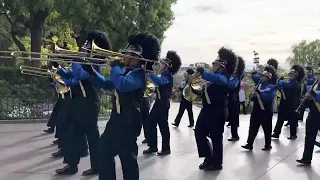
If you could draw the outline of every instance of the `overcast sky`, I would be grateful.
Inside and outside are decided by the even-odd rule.
[[[268,59],[272,57],[279,61],[281,66],[285,66],[285,60],[290,54],[290,50],[292,45],[304,39],[309,40],[313,40],[320,37],[320,0],[178,0],[177,4],[172,7],[175,14],[175,19],[173,24],[165,33],[166,37],[162,45],[162,56],[170,49],[176,50],[180,55],[184,65],[199,61],[211,63],[217,55],[217,50],[222,46],[230,47],[238,54],[244,57],[248,65],[253,64],[253,50],[256,50],[260,55],[260,63],[265,64]]]

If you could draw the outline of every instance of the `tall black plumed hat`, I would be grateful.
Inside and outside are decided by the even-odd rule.
[[[273,58],[272,58],[268,60],[267,63],[267,64],[273,66],[277,71],[278,67],[278,63],[279,64],[277,60]]]
[[[230,74],[228,75],[233,75],[235,72],[237,64],[237,57],[234,52],[230,49],[228,49],[224,47],[221,47],[218,52],[218,56],[216,60],[212,63],[218,63],[222,66],[225,67],[226,71]]]
[[[111,41],[110,41],[107,33],[99,30],[94,30],[89,32],[88,33],[88,34],[86,38],[87,41],[94,41],[94,43],[98,46],[103,49],[110,50],[112,49]]]
[[[275,68],[271,65],[267,65],[266,67],[265,65],[264,72],[262,74],[263,76],[266,72],[270,75],[272,76],[269,76],[270,80],[270,84],[277,84],[277,72]]]
[[[245,67],[245,63],[244,59],[240,56],[238,56],[238,63],[237,68],[235,74],[238,76],[242,79],[243,77],[243,75]]]
[[[161,47],[159,39],[154,35],[150,33],[146,32],[137,32],[139,33],[134,33],[130,35],[128,39],[128,43],[127,47],[122,51],[125,52],[129,49],[132,48],[132,50],[136,49],[136,54],[140,54],[143,58],[155,61],[158,61],[160,52],[161,51]],[[152,66],[153,64],[152,62],[148,62],[146,65],[146,69],[151,70],[152,70]],[[139,53],[139,49],[141,50]],[[144,63],[146,62],[142,62],[140,63]]]
[[[292,72],[294,71],[297,75],[297,81],[300,82],[302,81],[305,76],[305,72],[303,67],[300,65],[293,65],[291,68],[291,72]]]
[[[181,59],[179,55],[178,55],[176,51],[171,50],[167,52],[166,56],[162,61],[170,67],[168,69],[171,74],[176,74],[180,68],[182,63],[181,64]]]

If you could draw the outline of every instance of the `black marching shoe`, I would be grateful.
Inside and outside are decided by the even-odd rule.
[[[298,160],[296,160],[297,162],[306,166],[310,166],[311,165],[311,161],[306,160],[302,159]]]
[[[279,139],[279,135],[278,135],[274,133],[270,136],[273,138]]]
[[[320,147],[320,142],[316,141],[315,142],[315,146]]]
[[[158,150],[156,149],[152,149],[149,147],[148,149],[143,151],[143,154],[150,154],[157,153]]]
[[[203,163],[199,165],[199,169],[202,170],[203,170],[211,166],[211,164],[208,159],[209,158],[205,158]]]
[[[215,171],[222,170],[223,169],[222,165],[209,165],[209,166],[204,169],[204,170],[209,171]]]
[[[226,127],[230,127],[231,125],[229,121],[227,125],[226,126]]]
[[[141,142],[144,144],[146,144],[147,143],[147,139],[145,139]]]
[[[268,151],[272,149],[272,146],[270,145],[265,145],[264,148],[261,149],[264,151]]]
[[[232,138],[228,139],[228,141],[233,141],[231,142],[235,141],[239,141],[240,138],[238,137],[230,137]]]
[[[45,130],[43,131],[46,133],[53,134],[54,132],[54,128],[51,127]]]
[[[286,139],[292,140],[297,139],[297,136],[291,136]]]
[[[190,128],[194,127],[194,124],[191,124],[187,126]]]
[[[55,172],[60,175],[73,175],[77,173],[78,171],[78,167],[71,167],[68,165],[60,169],[57,169]]]
[[[290,126],[289,122],[287,122],[284,126],[288,127],[289,126]]]
[[[62,150],[60,150],[54,153],[52,153],[52,157],[56,158],[61,157],[63,157],[63,153]]]
[[[88,176],[95,175],[99,174],[98,170],[94,168],[90,168],[92,169],[87,170],[82,173],[82,176]]]
[[[157,152],[157,155],[162,156],[168,155],[172,153],[171,152],[170,150],[163,150],[159,152]]]
[[[252,151],[253,147],[252,145],[247,144],[240,147],[242,147],[242,148]]]
[[[176,123],[170,123],[174,126],[177,127],[180,126]]]
[[[52,143],[56,145],[60,144],[59,143],[59,139],[57,139],[52,142]]]

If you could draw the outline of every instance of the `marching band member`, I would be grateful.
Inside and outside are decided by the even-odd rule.
[[[141,107],[141,117],[142,123],[144,134],[145,139],[141,142],[144,143],[148,143],[149,135],[150,120],[149,115],[150,117],[149,109],[150,111],[150,103],[149,98],[151,97],[144,97],[142,98]]]
[[[298,117],[295,111],[298,106],[300,102],[301,96],[301,82],[304,78],[305,74],[303,67],[299,65],[293,65],[289,73],[290,79],[287,83],[283,80],[278,81],[278,89],[280,90],[281,94],[281,99],[279,107],[278,118],[277,122],[272,135],[273,138],[279,138],[283,124],[285,120],[289,120],[288,121],[290,125],[290,135],[287,139],[296,139],[297,137],[297,131]]]
[[[148,143],[149,147],[148,149],[143,151],[143,154],[151,154],[157,152],[158,155],[167,155],[171,153],[170,144],[170,133],[168,124],[168,120],[170,104],[170,99],[172,91],[173,85],[173,75],[177,73],[181,65],[181,60],[178,54],[174,51],[168,51],[165,59],[160,60],[161,62],[161,69],[162,73],[161,76],[158,76],[154,73],[150,74],[150,79],[157,85],[156,92],[157,97],[154,104],[151,110],[150,115],[150,138]],[[162,139],[162,150],[158,153],[157,136],[157,126],[158,124],[161,133]]]
[[[308,66],[307,65],[306,70],[307,75],[306,78],[305,83],[304,83],[306,87],[304,87],[304,91],[303,95],[304,94],[308,91],[306,90],[311,87],[315,81],[316,80],[314,74],[312,67]],[[304,114],[306,106],[303,107],[305,108],[301,109],[301,111],[299,115],[299,120],[303,121]]]
[[[305,104],[303,105],[309,107],[310,111],[306,121],[306,131],[304,150],[302,159],[296,161],[299,163],[306,165],[311,165],[311,164],[315,142],[318,130],[320,129],[320,120],[319,122],[320,113],[320,67],[315,74],[316,76],[316,83],[310,87],[310,91],[306,94],[306,102],[300,102]]]
[[[268,150],[272,149],[271,142],[272,125],[273,107],[273,101],[276,95],[277,88],[276,83],[277,78],[276,71],[271,65],[265,67],[265,71],[261,75],[260,80],[260,84],[255,87],[255,91],[253,94],[253,108],[250,119],[249,133],[246,145],[240,147],[245,149],[252,150],[253,148],[253,144],[259,130],[260,126],[262,126],[264,132],[265,140],[265,146],[261,150]]]
[[[229,124],[230,123],[231,129],[231,133],[232,137],[227,141],[238,141],[239,139],[238,131],[239,123],[239,115],[240,111],[239,104],[239,94],[241,82],[242,78],[243,80],[244,74],[243,74],[245,67],[245,63],[242,57],[238,57],[238,62],[237,69],[234,76],[231,77],[228,84],[228,91],[229,89],[228,98],[228,113],[229,111],[228,120]]]
[[[69,165],[55,171],[58,174],[73,174],[77,173],[80,160],[80,154],[77,148],[81,146],[81,137],[85,134],[87,138],[89,146],[91,167],[89,170],[84,171],[82,175],[92,175],[98,173],[99,163],[99,142],[100,136],[97,125],[98,121],[98,115],[100,108],[100,98],[98,90],[90,73],[83,69],[82,65],[73,62],[72,67],[72,71],[67,71],[60,66],[54,65],[58,67],[59,74],[64,78],[67,78],[64,81],[66,85],[71,87],[72,95],[72,105],[71,109],[72,113],[72,126],[70,132],[70,139],[68,142],[67,155],[64,156],[64,162]],[[106,33],[99,31],[93,31],[87,34],[85,45],[81,46],[90,50],[93,42],[100,47],[104,49],[110,49],[111,45]],[[83,62],[85,59],[74,59]]]
[[[181,121],[181,119],[183,115],[185,110],[187,110],[189,119],[189,123],[188,127],[193,127],[194,125],[194,118],[192,108],[192,101],[189,101],[184,98],[183,93],[181,93],[181,100],[178,113],[175,119],[174,123],[171,124],[177,127],[178,127]],[[191,69],[188,69],[186,72],[185,78],[185,82],[184,86],[179,90],[183,91],[184,87],[186,87],[188,83],[189,77],[193,75],[194,73],[195,72]]]
[[[57,101],[54,106],[49,119],[47,125],[48,129],[44,130],[45,133],[49,133],[50,134],[54,133],[54,132],[56,125],[57,118],[59,114],[60,102],[60,97],[58,94],[58,98]],[[51,87],[55,87],[55,83],[52,78],[49,78]]]
[[[223,148],[223,140],[224,124],[226,120],[228,112],[227,107],[228,81],[231,75],[233,75],[236,69],[237,62],[237,58],[235,54],[230,50],[223,47],[218,51],[218,56],[216,60],[212,63],[212,68],[211,72],[205,71],[203,67],[198,67],[197,72],[201,74],[202,79],[210,82],[209,84],[205,84],[203,89],[202,102],[203,106],[198,117],[195,128],[195,136],[198,149],[198,153],[200,158],[205,157],[204,161],[199,167],[200,169],[209,170],[222,170]],[[212,150],[207,137],[208,135],[212,142],[213,148]]]
[[[273,66],[275,69],[276,70],[278,70],[278,64],[279,64],[277,60],[272,58],[267,61],[267,65]],[[260,79],[260,73],[259,75],[257,71],[253,71],[252,74],[252,78],[255,84],[256,85],[257,85]]]
[[[140,110],[141,102],[143,98],[146,85],[146,77],[145,72],[142,66],[143,61],[133,58],[132,57],[143,58],[154,60],[158,58],[160,51],[160,42],[155,36],[149,33],[139,33],[130,35],[128,42],[128,46],[121,52],[131,56],[131,57],[124,57],[124,61],[123,63],[126,68],[124,72],[121,68],[118,60],[110,62],[111,67],[111,78],[107,79],[100,74],[96,72],[99,87],[108,90],[114,90],[114,95],[112,101],[112,110],[110,118],[106,126],[105,130],[101,136],[100,153],[100,167],[99,180],[115,180],[116,176],[115,161],[114,157],[119,154],[122,166],[124,180],[139,180],[139,169],[137,161],[138,148],[137,143],[137,138],[140,134],[141,130],[141,115]]]
[[[52,153],[52,157],[56,158],[61,157],[67,155],[67,151],[69,139],[69,135],[68,133],[70,128],[72,124],[72,114],[71,110],[72,104],[72,93],[73,92],[69,91],[62,94],[58,94],[60,103],[59,112],[56,123],[56,138],[59,138],[53,142],[57,142],[59,150],[56,152]],[[81,157],[85,157],[89,155],[88,150],[88,146],[86,137],[83,133],[83,135],[79,136],[79,147],[77,148],[79,153]],[[55,82],[56,87],[58,82]]]

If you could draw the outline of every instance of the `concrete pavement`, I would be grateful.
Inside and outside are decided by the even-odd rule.
[[[320,149],[316,146],[312,167],[299,167],[295,161],[301,157],[303,151],[304,135],[304,123],[300,123],[299,128],[298,139],[291,141],[287,140],[288,128],[284,127],[280,139],[272,141],[273,149],[269,152],[260,151],[264,144],[263,133],[261,129],[255,142],[253,152],[248,152],[239,147],[245,143],[248,133],[249,119],[249,115],[241,115],[241,119],[239,133],[241,138],[239,142],[233,143],[228,142],[227,139],[230,135],[230,129],[225,127],[224,144],[224,169],[219,172],[206,172],[198,170],[198,166],[203,160],[198,158],[193,130],[187,127],[188,123],[187,113],[185,113],[179,128],[170,126],[171,134],[171,144],[172,154],[166,157],[150,156],[143,156],[142,151],[146,149],[146,145],[142,144],[143,135],[139,137],[139,156],[140,174],[141,180],[246,180],[280,180],[284,179],[297,180],[320,180]],[[0,124],[0,180],[91,180],[97,180],[98,176],[90,177],[81,177],[82,171],[88,169],[90,165],[89,158],[83,158],[81,161],[78,174],[73,176],[59,176],[55,175],[54,170],[63,166],[62,159],[54,159],[50,157],[52,153],[56,151],[57,147],[51,144],[54,139],[53,135],[42,134],[42,130],[46,128],[46,124]],[[178,104],[172,103],[170,114],[170,123],[172,122],[178,110]],[[116,158],[118,179],[122,179],[121,165],[118,158]],[[102,133],[106,122],[103,121],[98,123]],[[199,108],[194,107],[194,112],[196,118],[199,113]]]

